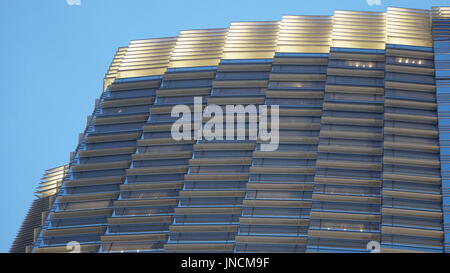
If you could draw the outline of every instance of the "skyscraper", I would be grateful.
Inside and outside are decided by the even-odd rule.
[[[449,145],[450,97],[450,7],[434,7],[430,10],[390,8],[385,12],[336,11],[333,16],[284,16],[280,21],[232,23],[228,28],[181,31],[177,37],[136,40],[118,50],[104,80],[104,89],[66,169],[63,182],[49,188],[57,191],[44,194],[51,206],[45,213],[28,247],[31,252],[68,252],[68,242],[78,242],[83,252],[370,252],[372,245],[379,245],[382,252],[450,252]],[[222,107],[232,105],[279,106],[279,139],[275,150],[262,150],[263,138],[249,138],[252,115],[248,115],[234,130],[246,133],[245,139],[173,139],[173,124],[180,118],[172,114],[175,105],[183,105],[195,111],[196,101],[202,101],[201,111],[212,105]],[[195,113],[188,121],[201,126],[188,126],[194,136],[209,118]]]

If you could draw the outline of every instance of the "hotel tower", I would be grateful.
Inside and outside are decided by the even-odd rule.
[[[226,28],[181,31],[178,36],[130,41],[129,45],[118,49],[104,79],[104,87],[75,150],[66,165],[46,171],[33,203],[11,248],[11,252],[69,252],[78,243],[82,252],[370,252],[373,245],[380,246],[381,252],[450,252],[450,7],[434,7],[429,10],[390,8],[385,12],[337,11],[331,16],[284,16],[278,21],[235,22]],[[172,107],[180,104],[194,108],[194,98],[201,97],[205,108],[209,105],[279,106],[279,147],[272,152],[261,149],[262,139],[177,140],[172,137],[171,127],[178,118],[171,115]]]

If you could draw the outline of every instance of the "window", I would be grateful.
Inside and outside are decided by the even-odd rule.
[[[424,65],[425,64],[425,60],[421,59],[407,58],[403,57],[399,57],[395,59],[395,61],[396,63],[407,64]]]

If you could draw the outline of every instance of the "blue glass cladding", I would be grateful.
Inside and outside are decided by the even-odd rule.
[[[447,20],[433,20],[433,29],[435,36],[434,43],[435,59],[437,104],[439,123],[439,132],[440,152],[442,187],[442,204],[444,216],[444,249],[446,253],[450,253],[450,35],[448,35],[450,30],[450,20],[446,19]],[[445,36],[441,34],[446,33]]]

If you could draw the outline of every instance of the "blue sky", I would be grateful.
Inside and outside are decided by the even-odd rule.
[[[128,40],[177,35],[178,31],[186,29],[227,27],[231,21],[246,21],[279,20],[282,15],[331,15],[335,9],[350,10],[385,11],[387,6],[419,8],[450,4],[447,0],[381,0],[381,5],[369,6],[365,0],[210,0],[81,0],[81,6],[69,6],[65,0],[0,0],[0,118],[1,122],[0,161],[1,178],[0,183],[0,252],[7,252],[33,198],[33,192],[45,169],[65,164],[69,158],[69,154],[76,147],[78,133],[83,131],[87,116],[91,113],[95,100],[101,93],[102,79],[117,47],[127,45]]]

